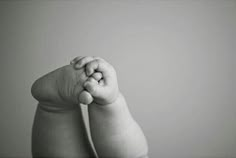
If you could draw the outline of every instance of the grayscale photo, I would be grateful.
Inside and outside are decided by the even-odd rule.
[[[230,0],[59,0],[0,0],[0,54],[1,86],[0,97],[1,101],[0,110],[0,158],[236,158],[236,0]]]

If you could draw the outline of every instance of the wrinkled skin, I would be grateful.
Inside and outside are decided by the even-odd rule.
[[[92,102],[92,98],[90,94],[85,91],[84,90],[83,85],[84,83],[87,79],[88,78],[85,73],[83,68],[75,70],[72,65],[68,65],[57,69],[47,74],[35,81],[33,85],[32,84],[31,92],[34,98],[40,102],[47,106],[47,108],[56,109],[62,109],[60,110],[71,108],[75,106],[80,103],[79,98],[82,98],[85,103],[83,104],[87,104],[91,102]],[[82,97],[79,96],[81,95]]]

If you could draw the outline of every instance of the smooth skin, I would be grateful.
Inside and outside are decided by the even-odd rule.
[[[71,64],[75,66],[73,67],[78,70],[85,67],[85,71],[89,78],[84,84],[85,89],[91,94],[94,100],[88,107],[89,116],[90,124],[90,128],[92,139],[96,149],[98,156],[104,158],[141,158],[139,157],[147,158],[148,152],[148,148],[146,140],[144,135],[140,127],[134,120],[130,113],[124,97],[119,90],[118,85],[116,73],[115,68],[103,59],[96,57],[87,57],[79,58],[81,57],[73,59]],[[93,76],[96,73],[101,73],[102,77],[99,81],[95,80]]]
[[[148,150],[146,140],[140,128],[131,116],[124,98],[120,92],[118,87],[116,73],[113,67],[103,59],[95,57],[76,57],[71,63],[71,65],[67,65],[47,74],[35,81],[31,89],[33,97],[39,102],[36,112],[32,134],[32,153],[33,157],[64,157],[68,158],[73,157],[79,158],[96,157],[95,151],[92,148],[88,138],[79,104],[87,104],[88,108],[90,125],[90,130],[98,157],[105,158],[109,157],[114,158],[134,158],[143,157],[147,158],[147,152]]]
[[[95,157],[95,152],[93,151],[88,138],[83,119],[80,107],[78,104],[80,103],[89,104],[93,99],[88,92],[84,91],[83,84],[88,78],[85,73],[84,69],[76,70],[71,65],[67,65],[47,74],[35,81],[31,89],[32,94],[35,99],[39,102],[37,108],[32,131],[32,153],[33,157],[45,157],[56,158],[61,157],[70,158],[74,157],[79,158]]]

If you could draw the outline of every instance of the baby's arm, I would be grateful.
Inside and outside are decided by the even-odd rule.
[[[113,67],[104,60],[99,58],[85,57],[79,60],[75,61],[74,67],[78,69],[86,65],[86,69],[87,75],[91,76],[95,73],[99,72],[102,73],[103,77],[99,82],[96,81],[91,77],[84,85],[88,92],[93,96],[94,100],[92,104],[88,105],[89,116],[90,122],[90,127],[92,138],[94,145],[99,157],[129,158],[147,157],[148,148],[145,137],[139,125],[135,122],[130,113],[127,106],[125,99],[119,91],[117,82],[116,73]]]

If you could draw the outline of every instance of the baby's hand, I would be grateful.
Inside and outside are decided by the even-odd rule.
[[[101,105],[105,105],[113,103],[118,98],[119,92],[118,84],[115,70],[112,65],[111,65],[103,59],[102,58],[94,57],[78,57],[71,61],[71,63],[75,69],[79,69],[85,66],[85,71],[88,77],[89,77],[87,81],[84,84],[85,89],[93,96],[94,100],[94,102]]]

